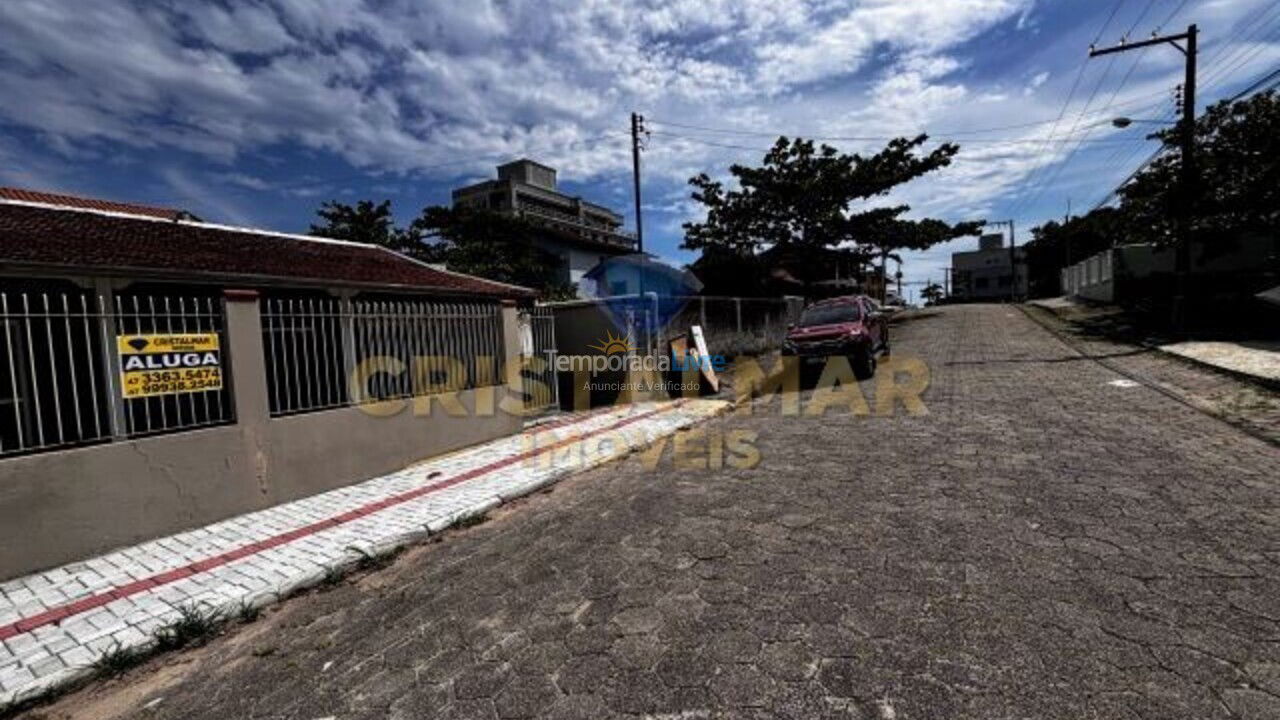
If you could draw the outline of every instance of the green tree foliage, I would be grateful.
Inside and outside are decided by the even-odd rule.
[[[324,202],[316,213],[324,223],[311,225],[308,233],[312,235],[380,245],[425,262],[439,263],[445,261],[437,248],[423,242],[422,234],[412,227],[402,228],[396,226],[389,199],[378,203],[367,200],[358,201],[355,205],[349,205],[333,200]]]
[[[485,211],[462,208],[428,207],[406,227],[396,227],[389,200],[377,203],[363,199],[352,206],[332,200],[324,202],[316,212],[323,222],[311,226],[309,234],[380,245],[425,262],[442,264],[451,270],[502,282],[534,288],[547,299],[571,298],[575,289],[557,278],[557,257],[534,246],[532,240],[541,229],[523,220]]]
[[[1197,119],[1195,131],[1197,175],[1199,179],[1189,200],[1179,191],[1182,163],[1177,127],[1154,134],[1169,146],[1169,151],[1161,155],[1120,191],[1122,215],[1129,241],[1171,242],[1176,239],[1178,217],[1187,202],[1193,218],[1192,229],[1196,235],[1211,239],[1235,237],[1243,232],[1276,233],[1280,225],[1280,94],[1273,90],[1235,102],[1223,101],[1211,106]]]
[[[1206,255],[1229,251],[1238,237],[1248,232],[1276,236],[1280,229],[1280,95],[1270,90],[1236,102],[1222,101],[1208,108],[1195,122],[1197,182],[1189,199],[1182,186],[1182,158],[1178,128],[1165,129],[1151,136],[1166,143],[1167,150],[1120,189],[1118,208],[1102,207],[1063,223],[1052,220],[1032,230],[1033,239],[1026,247],[1032,296],[1046,296],[1059,292],[1059,269],[1114,245],[1144,243],[1167,245],[1178,240],[1180,218],[1190,213],[1192,234],[1205,242]]]
[[[944,289],[936,283],[929,283],[921,292],[921,296],[925,299],[928,304],[936,304],[941,301],[944,296]]]
[[[1059,270],[1063,267],[1078,262],[1111,246],[1116,238],[1123,237],[1126,231],[1121,213],[1113,208],[1101,208],[1083,216],[1072,217],[1064,222],[1050,221],[1032,229],[1032,240],[1026,244],[1025,249],[1028,272],[1029,293],[1031,297],[1047,297],[1059,294]]]
[[[432,244],[449,269],[498,281],[537,289],[545,299],[561,299],[575,296],[575,288],[558,277],[558,257],[534,245],[533,238],[546,230],[519,218],[478,209],[430,206],[411,225],[411,230]]]
[[[801,275],[820,274],[827,252],[841,245],[864,261],[875,255],[882,259],[898,249],[921,249],[955,236],[975,233],[981,223],[963,223],[953,226],[938,220],[911,221],[902,218],[908,205],[851,212],[852,204],[887,194],[894,187],[949,164],[959,148],[947,142],[924,154],[920,149],[928,138],[923,134],[911,139],[897,138],[875,155],[844,154],[827,145],[815,146],[813,141],[780,137],[758,168],[735,164],[729,169],[737,184],[732,189],[703,173],[690,179],[692,198],[706,206],[706,219],[685,224],[684,248],[718,254],[712,267],[731,267],[724,260],[724,253],[737,254],[745,264],[763,251],[785,249]],[[715,278],[703,275],[703,281],[716,286]]]

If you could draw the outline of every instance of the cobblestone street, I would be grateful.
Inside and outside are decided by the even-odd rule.
[[[698,426],[706,432],[758,432],[759,466],[702,471],[674,467],[668,445],[653,469],[642,454],[584,473],[493,513],[487,522],[410,549],[391,565],[289,601],[195,650],[172,654],[28,712],[30,718],[299,718],[605,718],[618,716],[808,718],[1280,718],[1280,449],[1078,354],[1015,307],[988,305],[928,310],[894,330],[894,353],[922,359],[932,372],[924,416],[860,417],[832,410],[823,417],[783,417],[777,398]]]

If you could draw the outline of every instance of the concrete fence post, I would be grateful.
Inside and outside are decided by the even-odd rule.
[[[105,376],[106,391],[109,396],[110,414],[108,418],[112,437],[118,440],[126,437],[128,433],[128,426],[125,408],[126,404],[122,397],[120,360],[116,340],[119,331],[117,325],[113,300],[117,283],[107,278],[94,278],[94,290],[99,313],[98,323]]]
[[[250,426],[261,425],[265,423],[270,413],[266,375],[266,364],[262,338],[262,326],[258,292],[254,290],[227,289],[224,293],[225,303],[227,350],[229,362],[224,364],[230,368],[230,385],[238,424]]]
[[[504,300],[501,305],[501,320],[503,348],[502,366],[505,370],[506,375],[504,379],[508,393],[520,394],[522,390],[521,371],[524,361],[522,357],[522,341],[518,306],[514,300]]]

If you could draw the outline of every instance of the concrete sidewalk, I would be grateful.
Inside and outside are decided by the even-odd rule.
[[[1280,383],[1280,342],[1248,342],[1186,341],[1182,342],[1159,345],[1161,351],[1219,369],[1260,379],[1273,384]]]
[[[1280,341],[1183,341],[1145,344],[1149,348],[1214,369],[1228,372],[1247,380],[1254,380],[1270,386],[1280,385]],[[1027,304],[1047,310],[1069,322],[1088,321],[1106,317],[1123,315],[1124,310],[1115,306],[1091,305],[1077,302],[1065,297],[1031,300]]]
[[[544,423],[518,435],[462,450],[382,477],[27,576],[0,583],[0,710],[92,674],[95,661],[115,649],[142,651],[154,644],[154,632],[179,618],[183,607],[228,614],[274,602],[371,556],[384,553],[552,483],[568,474],[605,463],[729,408],[727,401],[682,400],[624,406]]]

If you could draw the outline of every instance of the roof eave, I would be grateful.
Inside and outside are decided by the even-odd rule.
[[[0,262],[0,273],[11,270],[19,270],[29,275],[31,271],[43,272],[47,275],[66,278],[87,277],[104,277],[122,279],[174,281],[178,280],[199,281],[230,286],[252,286],[356,289],[365,290],[383,290],[441,296],[463,296],[499,299],[524,295],[520,293],[482,292],[447,287],[380,282],[364,282],[315,277],[264,275],[247,273],[224,273],[195,270],[180,270],[127,266],[96,266],[92,268],[68,264],[28,263],[5,260]],[[537,295],[534,291],[523,288],[529,296]]]

